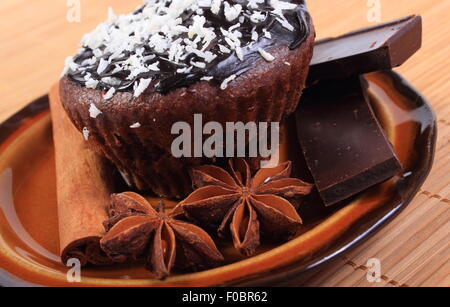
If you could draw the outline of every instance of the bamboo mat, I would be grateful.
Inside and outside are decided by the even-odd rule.
[[[421,191],[408,208],[375,236],[337,261],[311,276],[299,285],[312,286],[450,286],[450,97],[450,36],[447,32],[450,28],[450,1],[438,0],[380,0],[382,22],[412,14],[421,14],[424,18],[424,46],[414,57],[398,70],[431,102],[437,114],[439,132],[435,165]],[[1,62],[0,77],[0,92],[2,99],[0,106],[0,122],[34,99],[46,93],[59,76],[66,56],[74,53],[82,35],[106,17],[106,7],[111,6],[119,13],[129,12],[139,4],[141,0],[113,0],[97,1],[81,0],[81,23],[69,23],[66,18],[68,9],[66,0],[1,0],[0,5],[0,58]],[[361,27],[372,25],[366,18],[368,0],[310,0],[308,4],[315,21],[318,38],[336,35]],[[380,258],[382,275],[380,283],[368,283],[366,276],[369,269],[366,264],[369,258]]]

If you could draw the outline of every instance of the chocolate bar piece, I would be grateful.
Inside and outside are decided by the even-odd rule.
[[[367,81],[361,77],[354,77],[349,79],[336,81],[323,81],[305,91],[296,114],[297,131],[300,143],[308,166],[313,176],[318,190],[323,200],[327,206],[335,204],[388,179],[394,176],[401,169],[401,165],[374,114],[367,95]]]
[[[347,77],[360,75],[365,73],[384,70],[389,70],[402,64],[414,54],[421,47],[422,39],[422,20],[420,16],[413,15],[396,21],[352,32],[336,38],[330,38],[316,42],[307,83],[310,85],[319,80],[348,78]]]

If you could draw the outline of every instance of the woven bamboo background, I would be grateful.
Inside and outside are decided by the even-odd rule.
[[[450,0],[380,0],[382,22],[412,14],[421,14],[424,18],[424,46],[416,56],[398,70],[428,98],[437,113],[439,130],[436,161],[432,172],[420,193],[406,210],[374,237],[338,261],[310,277],[301,285],[310,286],[450,286],[450,87],[450,37],[448,33],[450,26]],[[0,5],[0,53],[1,66],[0,73],[0,121],[4,120],[36,97],[45,94],[59,76],[65,56],[75,53],[80,37],[105,18],[107,6],[112,6],[116,12],[125,13],[136,7],[142,0],[113,0],[97,1],[81,0],[81,22],[69,23],[67,19],[68,3],[78,1],[54,0],[1,0]],[[310,0],[308,4],[314,19],[319,38],[335,35],[354,29],[371,25],[366,16],[369,9],[366,3],[378,1],[356,0]],[[377,258],[381,260],[383,276],[380,283],[369,283],[366,277],[368,269],[366,264],[369,258]]]

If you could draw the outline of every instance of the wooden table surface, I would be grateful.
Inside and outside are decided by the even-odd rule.
[[[439,133],[436,161],[432,173],[413,203],[398,217],[369,241],[309,278],[302,285],[317,286],[450,286],[450,96],[450,17],[450,0],[381,0],[377,1],[357,0],[310,0],[308,4],[315,22],[318,38],[336,35],[375,23],[367,21],[368,3],[380,3],[381,23],[411,14],[421,14],[424,19],[424,47],[409,61],[398,69],[413,85],[419,89],[432,104],[437,114]],[[0,0],[0,96],[0,121],[6,119],[35,98],[45,94],[58,78],[62,70],[65,57],[76,52],[82,35],[106,18],[107,7],[112,6],[117,13],[129,12],[140,4],[142,0],[107,0],[97,1],[81,0],[80,22],[68,22],[67,15],[69,10],[68,3],[78,1],[66,0]],[[381,259],[382,279],[381,283],[368,283],[366,276],[368,269],[366,264],[369,258]]]

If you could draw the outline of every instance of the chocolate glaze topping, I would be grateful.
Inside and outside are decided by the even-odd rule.
[[[170,59],[170,50],[158,51],[151,45],[151,35],[145,39],[131,50],[126,50],[117,57],[111,57],[111,50],[108,51],[105,45],[101,45],[95,50],[83,42],[83,47],[73,59],[66,72],[73,80],[84,86],[88,80],[96,80],[91,88],[107,91],[112,88],[116,91],[135,91],[140,81],[150,79],[156,90],[163,94],[177,88],[188,86],[201,80],[212,80],[218,83],[224,82],[227,78],[239,76],[253,67],[264,51],[269,52],[272,47],[279,46],[288,46],[291,50],[299,47],[309,34],[310,17],[306,9],[304,0],[287,0],[283,1],[273,0],[227,0],[221,1],[220,11],[214,13],[211,4],[202,4],[211,0],[198,1],[198,6],[186,10],[178,17],[182,19],[181,25],[188,29],[194,25],[196,18],[205,18],[204,28],[208,28],[214,32],[215,36],[211,41],[197,39],[185,31],[170,38],[173,44],[186,41],[201,53],[189,52],[176,61]],[[123,65],[126,61],[135,56],[145,60],[142,64],[158,68],[133,74],[129,66]],[[146,7],[164,1],[166,8],[174,1],[166,0],[153,0],[134,12],[133,16],[144,14]],[[242,7],[241,13],[234,19],[230,20],[227,9],[235,7],[237,5]],[[107,68],[98,70],[102,59]],[[112,21],[108,26],[118,28]],[[130,31],[129,36],[136,35]],[[281,5],[283,9],[277,10]]]

